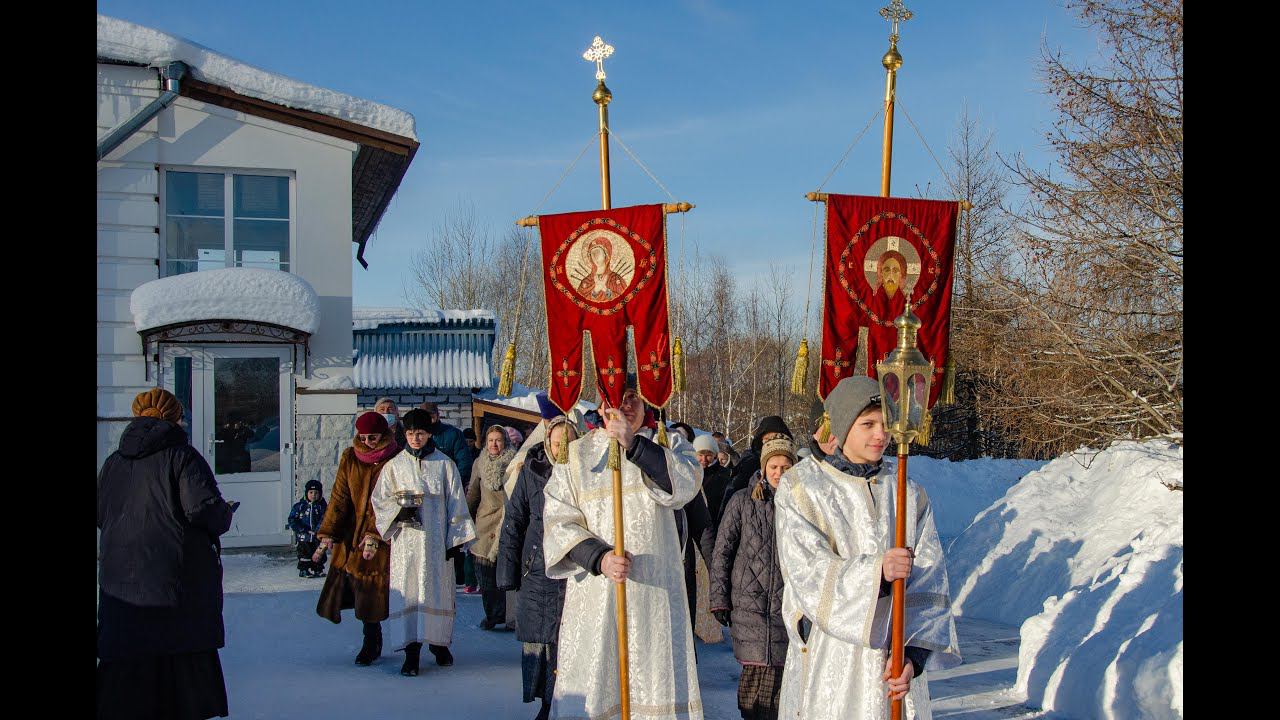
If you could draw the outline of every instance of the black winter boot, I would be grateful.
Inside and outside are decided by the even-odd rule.
[[[445,667],[454,665],[454,659],[448,647],[441,645],[429,645],[429,649],[435,657],[437,665]]]
[[[416,642],[408,644],[405,649],[405,659],[399,674],[410,677],[419,675],[419,660],[422,643]]]
[[[382,648],[382,635],[380,623],[376,622],[363,622],[363,628],[364,638],[362,647],[355,659],[355,664],[361,666],[369,666],[372,661],[380,656]]]
[[[540,711],[536,716],[534,720],[548,720],[550,709],[550,699],[543,699]]]

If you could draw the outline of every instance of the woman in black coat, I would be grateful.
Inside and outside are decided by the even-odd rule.
[[[527,703],[541,697],[542,706],[536,720],[548,718],[554,685],[559,627],[567,582],[546,577],[543,550],[543,525],[544,489],[552,473],[553,464],[567,461],[567,444],[577,436],[574,426],[566,417],[560,416],[548,421],[547,440],[529,449],[513,490],[506,504],[496,564],[496,583],[499,590],[521,590],[517,607],[516,636],[523,644],[522,653],[523,701]]]
[[[778,703],[788,641],[781,610],[784,581],[778,561],[775,528],[774,493],[782,475],[796,460],[794,445],[784,436],[764,442],[761,449],[762,471],[756,473],[747,491],[734,494],[728,501],[717,536],[710,571],[710,609],[720,622],[731,627],[734,655],[743,667],[739,682],[738,703],[743,718],[750,720],[777,720]]]
[[[134,419],[125,430],[117,450],[103,464],[97,483],[97,526],[101,531],[97,655],[97,717],[200,719],[228,715],[225,685],[217,649],[224,646],[222,579],[219,537],[229,529],[234,507],[222,498],[208,463],[188,442],[186,432],[177,424],[184,412],[174,394],[155,388],[138,395],[133,404]]]

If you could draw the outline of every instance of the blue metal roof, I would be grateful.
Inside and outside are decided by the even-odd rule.
[[[353,316],[355,353],[354,362],[354,384],[363,389],[416,389],[433,387],[470,389],[491,387],[494,383],[491,363],[496,336],[496,323],[491,314],[468,311],[465,318],[457,311],[412,311],[380,309],[354,309]]]

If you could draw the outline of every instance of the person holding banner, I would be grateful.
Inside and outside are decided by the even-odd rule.
[[[563,615],[574,620],[560,625],[557,672],[550,718],[611,717],[620,705],[614,583],[627,583],[630,708],[634,716],[653,720],[700,720],[703,716],[685,586],[676,512],[700,491],[702,473],[690,445],[676,432],[669,436],[670,448],[654,441],[654,431],[644,427],[645,405],[629,378],[618,406],[601,411],[606,425],[569,444],[567,463],[555,465],[544,492],[544,556],[547,578],[568,580]],[[607,539],[614,537],[612,471],[608,468],[609,440],[616,438],[622,451],[622,492],[626,556],[614,555]]]
[[[905,718],[929,718],[929,693],[923,671],[946,669],[961,664],[944,560],[927,494],[917,483],[907,480],[907,548],[895,548],[893,535],[897,476],[895,464],[882,462],[889,438],[882,416],[878,382],[866,376],[842,379],[825,398],[832,436],[840,441],[828,455],[808,457],[782,476],[775,496],[778,555],[784,582],[782,610],[789,641],[779,704],[779,717],[799,717],[811,720],[888,717],[890,700],[904,698]],[[889,669],[889,635],[892,581],[906,577],[905,656],[903,674],[893,678]]]

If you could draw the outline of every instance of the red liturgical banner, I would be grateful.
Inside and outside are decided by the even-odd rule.
[[[857,374],[878,377],[874,367],[897,345],[897,330],[893,322],[902,313],[908,297],[922,325],[918,335],[919,348],[926,358],[934,362],[930,407],[935,403],[942,386],[942,374],[947,358],[951,303],[953,247],[959,206],[958,202],[829,194],[827,202],[827,233],[823,311],[823,338],[819,393],[824,399],[841,379]],[[867,327],[866,369],[853,367],[860,327]]]
[[[672,393],[671,350],[666,279],[666,247],[664,215],[661,204],[539,216],[539,222],[551,368],[548,397],[563,411],[568,412],[578,400],[583,386],[583,330],[590,332],[594,363],[598,377],[593,379],[610,405],[618,405],[621,399],[627,369],[626,328],[632,325],[639,368],[635,368],[640,394],[651,406],[664,407]]]

